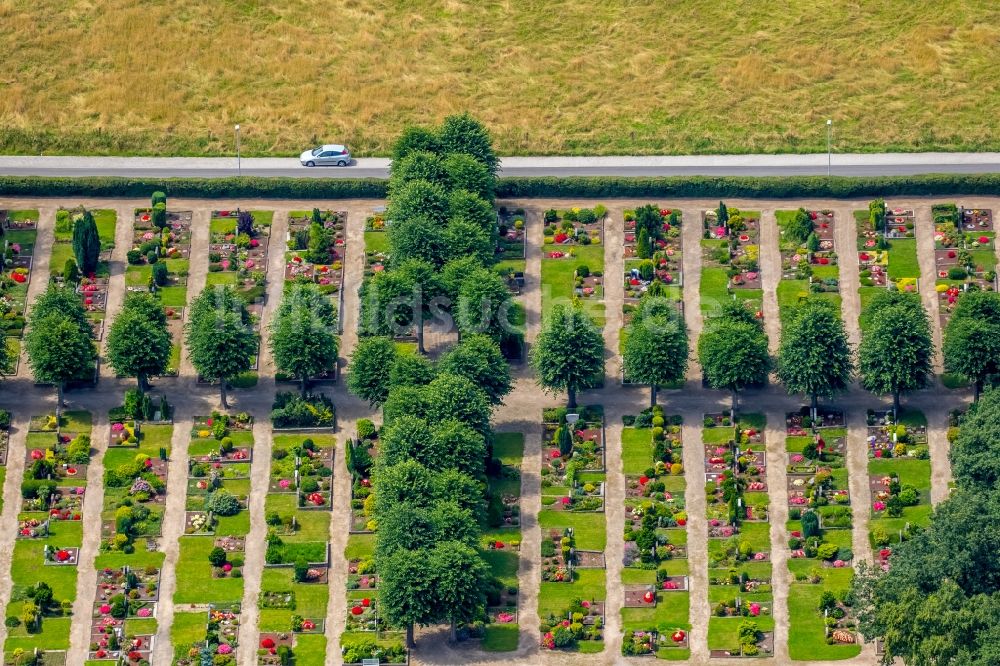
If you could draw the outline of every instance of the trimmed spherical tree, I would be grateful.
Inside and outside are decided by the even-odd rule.
[[[57,390],[57,419],[64,404],[63,395],[66,384],[71,381],[93,378],[97,354],[88,326],[86,330],[70,317],[59,313],[48,313],[41,317],[32,316],[24,339],[29,361],[36,381],[54,385]]]
[[[569,408],[576,407],[577,392],[593,385],[604,372],[604,342],[600,331],[592,319],[577,305],[570,306],[556,305],[545,320],[530,354],[530,361],[537,373],[540,385],[546,389],[554,391],[567,391]]]
[[[373,407],[381,406],[387,399],[391,385],[391,373],[397,354],[396,346],[391,339],[386,337],[362,337],[356,345],[348,367],[347,382],[348,389],[356,396],[365,400]]]
[[[336,332],[336,315],[332,302],[313,284],[293,284],[285,293],[270,326],[270,346],[277,368],[299,380],[301,393],[305,396],[310,378],[323,374],[337,366],[339,342]]]
[[[721,318],[710,324],[708,330],[703,333],[698,342],[698,355],[707,383],[711,388],[731,391],[733,413],[737,409],[739,392],[748,387],[765,383],[771,366],[767,337],[758,325],[727,318]]]
[[[901,393],[924,388],[932,375],[933,348],[927,316],[923,308],[916,309],[905,304],[895,304],[881,309],[872,317],[870,325],[863,333],[858,356],[858,365],[864,388],[878,395],[892,394],[894,415],[898,418]]]
[[[668,302],[659,304],[644,298],[625,332],[622,358],[626,377],[635,382],[650,385],[650,406],[656,406],[659,387],[683,381],[687,369],[689,349],[686,327],[674,304]]]
[[[258,337],[251,324],[251,319],[245,303],[230,286],[218,287],[208,286],[192,303],[189,320],[186,327],[186,338],[192,363],[201,376],[219,380],[221,405],[228,409],[226,386],[228,380],[250,369],[258,346]]]
[[[107,359],[112,368],[120,375],[126,377],[136,377],[139,391],[144,393],[148,378],[164,374],[170,359],[172,343],[165,322],[147,317],[142,310],[125,307],[116,317],[109,330],[107,345]]]
[[[831,304],[818,300],[810,300],[794,310],[792,317],[783,325],[777,365],[777,374],[790,394],[803,393],[810,396],[812,412],[815,419],[819,396],[829,396],[847,390],[853,373],[852,355],[843,323]]]

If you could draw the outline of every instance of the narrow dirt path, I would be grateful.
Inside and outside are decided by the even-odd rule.
[[[933,235],[934,231],[930,205],[926,203],[914,207],[915,223],[914,231],[916,240],[918,264],[920,269],[919,289],[921,301],[927,313],[929,321],[935,351],[933,365],[934,371],[938,376],[943,370],[943,358],[941,352],[942,333],[938,313],[938,301],[935,289],[936,274],[934,244]],[[940,377],[935,377],[931,382],[938,382]]]
[[[709,657],[707,632],[711,612],[708,598],[707,511],[701,426],[703,421],[703,410],[687,408],[683,410],[668,409],[668,412],[680,412],[683,419],[682,436],[682,449],[686,480],[685,503],[687,514],[687,548],[690,604],[689,619],[692,629],[689,636],[692,661],[704,661]]]
[[[766,434],[767,467],[766,474],[768,486],[770,537],[770,557],[772,565],[772,586],[774,598],[772,612],[775,621],[774,652],[775,663],[788,663],[788,630],[789,620],[788,597],[790,592],[791,576],[788,566],[789,552],[787,548],[788,533],[785,526],[788,519],[787,466],[785,412],[770,407],[766,412],[767,421]]]
[[[700,209],[686,208],[682,210],[682,289],[684,308],[684,317],[688,332],[690,353],[688,370],[686,376],[688,382],[701,383],[701,369],[697,359],[697,342],[703,330],[704,320],[701,309],[700,289],[701,277],[701,251],[702,226]]]
[[[103,337],[101,344],[102,355],[100,369],[101,381],[114,380],[117,375],[106,361],[106,352],[110,326],[121,309],[127,294],[125,275],[127,267],[126,255],[131,246],[133,217],[131,208],[124,206],[116,206],[115,246],[113,250],[109,268],[110,275],[107,296]]]
[[[782,274],[781,259],[779,249],[778,234],[774,208],[768,208],[761,210],[760,229],[760,250],[759,261],[763,291],[764,328],[767,334],[769,351],[773,355],[777,354],[780,343],[780,335],[781,323],[776,290]]]

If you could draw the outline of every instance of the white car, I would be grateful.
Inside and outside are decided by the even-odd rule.
[[[351,160],[351,156],[347,146],[335,144],[322,145],[310,150],[303,152],[300,156],[300,161],[303,166],[311,167],[316,166],[333,165],[342,167],[350,165]]]

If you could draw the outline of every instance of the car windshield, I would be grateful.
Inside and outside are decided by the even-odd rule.
[[[323,153],[323,146],[319,146],[311,151],[312,156],[318,156],[322,151]]]

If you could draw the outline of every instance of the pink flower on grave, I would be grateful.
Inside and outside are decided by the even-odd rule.
[[[248,269],[252,269],[255,265],[255,261],[251,259],[247,259],[245,263],[245,267]]]
[[[251,239],[250,243],[250,247],[254,247],[255,248],[259,246],[259,241],[256,239]]]
[[[218,654],[232,654],[233,649],[230,645],[226,644],[220,644],[217,650]]]
[[[223,270],[228,270],[230,266],[230,262],[228,259],[225,259],[221,260],[220,265],[221,266]]]
[[[751,603],[749,608],[749,612],[751,616],[755,617],[759,616],[761,611],[761,607],[758,602]]]
[[[110,613],[111,611],[111,606],[107,604],[106,604],[99,606],[99,611],[102,615],[106,615]]]
[[[152,613],[151,609],[147,608],[142,608],[137,611],[137,616],[142,618],[146,618],[150,617]]]
[[[881,501],[877,501],[873,503],[873,508],[876,512],[880,512],[885,510],[887,505],[883,502]]]
[[[290,485],[290,481],[286,479],[281,479],[279,482],[279,486],[283,489],[287,489]]]

